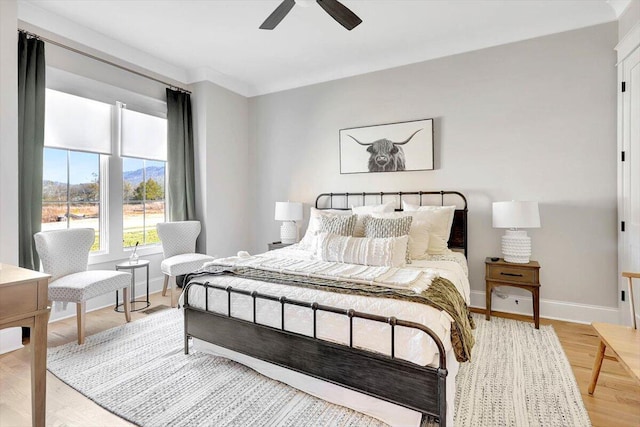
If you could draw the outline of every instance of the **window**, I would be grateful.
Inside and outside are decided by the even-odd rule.
[[[100,154],[88,153],[62,149],[44,148],[43,181],[42,231],[58,229],[84,227],[89,227],[96,230],[96,239],[91,249],[93,251],[101,250],[100,227]]]
[[[120,147],[123,158],[123,241],[124,247],[134,246],[138,243],[144,245],[160,243],[156,230],[156,223],[165,221],[165,177],[167,149],[167,124],[165,119],[126,109],[123,104],[119,104],[120,108],[121,128],[121,136]]]
[[[104,215],[104,205],[101,199],[101,154],[111,154],[111,105],[52,90],[46,90],[45,124],[45,146],[43,164],[43,185],[42,230],[78,227],[91,227],[97,232],[91,251],[105,250],[101,219]]]
[[[98,261],[128,257],[127,249],[137,244],[147,245],[152,252],[160,250],[155,224],[166,220],[165,186],[166,182],[166,118],[127,109],[123,103],[108,103],[47,89],[45,117],[45,143],[43,169],[42,231],[75,227],[86,227],[96,229],[96,240],[91,250]]]
[[[123,158],[123,247],[131,247],[137,244],[143,245],[152,244],[160,242],[156,229],[156,223],[165,221],[165,162],[131,158]]]

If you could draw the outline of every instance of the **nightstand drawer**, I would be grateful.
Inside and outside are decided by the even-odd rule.
[[[514,267],[502,265],[491,265],[488,270],[488,279],[514,282],[531,283],[537,283],[536,276],[536,271],[533,269],[514,266]]]

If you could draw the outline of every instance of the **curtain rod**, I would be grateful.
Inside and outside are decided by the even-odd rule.
[[[42,37],[37,34],[22,29],[18,29],[19,32],[22,32],[29,36],[57,46],[73,52],[120,69],[147,79],[152,80],[167,86],[171,89],[174,89],[189,94],[192,92],[172,84],[151,76],[132,69],[107,60],[99,57],[66,45],[56,41]]]

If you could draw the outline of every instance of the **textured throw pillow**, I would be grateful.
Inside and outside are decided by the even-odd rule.
[[[428,254],[441,254],[449,252],[448,246],[448,242],[453,222],[456,206],[421,206],[413,205],[403,202],[403,209],[407,212],[426,212],[425,219],[429,222],[430,236]]]
[[[409,216],[398,218],[377,218],[369,217],[365,218],[365,237],[374,238],[383,238],[408,236],[410,231],[411,225],[413,218]],[[406,263],[411,263],[410,253],[407,247],[406,256]]]
[[[352,206],[351,209],[354,214],[358,215],[358,219],[356,223],[354,234],[355,237],[364,237],[364,221],[366,217],[374,213],[379,213],[394,212],[394,208],[395,202],[388,202],[390,203],[376,205],[358,206]]]
[[[320,228],[321,217],[326,216],[349,216],[353,213],[349,210],[325,209],[317,209],[311,206],[310,211],[309,223],[305,234],[300,243],[301,249],[315,251],[316,245],[316,235]]]
[[[330,233],[339,235],[344,236],[352,236],[354,231],[355,226],[357,219],[357,215],[352,215],[348,216],[325,216],[321,217],[321,222],[319,232],[324,233]]]
[[[428,255],[429,242],[430,236],[429,232],[430,224],[428,220],[429,213],[415,211],[417,212],[398,212],[377,214],[377,213],[372,214],[372,217],[377,218],[385,218],[389,219],[398,218],[409,216],[413,218],[409,233],[409,252],[411,260],[422,259],[426,259]]]
[[[408,236],[384,238],[360,238],[348,236],[344,236],[328,233],[319,233],[317,241],[317,254],[320,259],[324,261],[338,262],[371,266],[377,266],[400,267],[404,265],[407,248]]]

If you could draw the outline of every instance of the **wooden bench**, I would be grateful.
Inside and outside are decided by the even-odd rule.
[[[633,378],[640,382],[640,333],[637,329],[634,304],[632,282],[633,278],[640,279],[640,273],[631,273],[625,272],[621,274],[629,279],[629,296],[630,298],[633,327],[624,326],[604,323],[591,323],[600,339],[599,347],[593,367],[591,380],[588,390],[588,394],[593,395],[599,375],[606,348],[609,347],[620,363]]]

